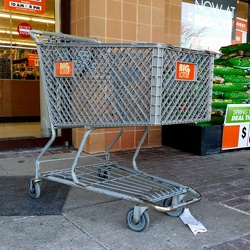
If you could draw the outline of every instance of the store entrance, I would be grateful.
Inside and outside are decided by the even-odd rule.
[[[25,30],[30,29],[69,33],[70,11],[69,5],[71,1],[59,0],[61,1],[47,0],[38,1],[34,4],[31,0],[29,6],[33,6],[31,10],[25,9],[27,5],[13,6],[12,1],[0,0],[0,150],[2,151],[23,148],[31,148],[44,146],[50,136],[50,128],[48,116],[44,110],[46,110],[46,102],[41,99],[42,86],[40,80],[39,58],[37,54],[36,45],[34,41]],[[55,145],[67,145],[71,144],[71,129],[59,130],[55,141]],[[62,13],[64,17],[62,21]]]

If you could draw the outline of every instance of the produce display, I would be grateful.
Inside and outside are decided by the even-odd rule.
[[[222,47],[220,49],[222,55],[214,60],[214,71],[213,86],[212,99],[213,97],[212,106],[211,121],[206,123],[198,123],[197,125],[207,126],[212,125],[219,124],[223,124],[225,114],[227,106],[227,104],[246,104],[250,103],[250,43],[242,43],[244,44],[239,44]]]

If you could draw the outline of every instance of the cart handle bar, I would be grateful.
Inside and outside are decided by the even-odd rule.
[[[25,29],[26,32],[29,32],[30,35],[36,42],[37,43],[41,42],[44,38],[42,36],[39,40],[39,37],[35,35],[47,36],[51,38],[53,38],[77,42],[92,43],[98,44],[102,44],[102,42],[96,39],[94,39],[82,37],[71,35],[66,34],[62,33],[58,33],[54,32],[37,30],[27,30]],[[169,44],[155,43],[154,45],[165,47],[179,51],[189,52],[203,54],[209,54],[214,55],[214,52],[204,50],[204,51],[199,50],[189,49],[171,45]],[[147,46],[148,43],[143,43],[139,44],[142,45]],[[138,45],[138,43],[133,44],[136,45]]]
[[[95,39],[85,38],[71,35],[60,33],[52,32],[48,31],[32,30],[27,30],[30,34],[30,36],[37,42],[39,42],[43,39],[39,40],[39,38],[35,35],[38,35],[52,37],[58,38],[71,40],[74,41],[89,43],[102,43],[99,40]]]

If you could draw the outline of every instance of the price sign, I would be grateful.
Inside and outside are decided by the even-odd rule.
[[[250,147],[250,104],[229,104],[227,107],[227,111],[226,113],[223,131],[222,144],[222,149],[242,148],[246,147]]]
[[[46,0],[13,0],[15,1],[9,0],[4,0],[4,7],[6,10],[24,12],[32,12],[38,14],[45,14],[45,4]]]
[[[40,60],[36,59],[34,64],[36,65],[34,66],[39,66],[39,61]]]
[[[38,55],[36,54],[28,54],[28,65],[31,66],[39,66],[39,64]]]
[[[249,129],[250,125],[240,125],[239,132],[238,142],[238,146],[239,148],[244,147],[248,147],[249,145]]]

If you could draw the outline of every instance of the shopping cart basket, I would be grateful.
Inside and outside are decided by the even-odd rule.
[[[41,73],[51,126],[51,137],[37,158],[35,177],[29,181],[29,194],[34,198],[38,198],[40,194],[40,184],[42,178],[135,202],[135,206],[127,212],[126,221],[130,229],[137,231],[143,231],[149,225],[148,206],[172,216],[179,216],[184,211],[184,207],[200,200],[202,196],[194,189],[169,180],[150,175],[138,169],[136,162],[140,149],[147,134],[149,126],[183,123],[192,123],[200,121],[208,121],[210,117],[213,59],[212,53],[185,49],[168,45],[148,43],[104,43],[94,40],[56,33],[32,30],[30,34],[36,41],[40,64]],[[78,150],[69,167],[58,169],[47,169],[53,161],[60,161],[63,159],[41,160],[55,139],[57,129],[64,128],[75,128],[84,126],[86,130]],[[123,128],[129,126],[144,126],[145,130],[133,156],[131,168],[121,166],[115,161],[111,161],[110,150],[123,133]],[[119,127],[120,131],[104,153],[90,155],[82,153],[87,140],[93,130],[106,127]],[[88,162],[89,157],[97,162]],[[80,159],[88,163],[80,164]]]

